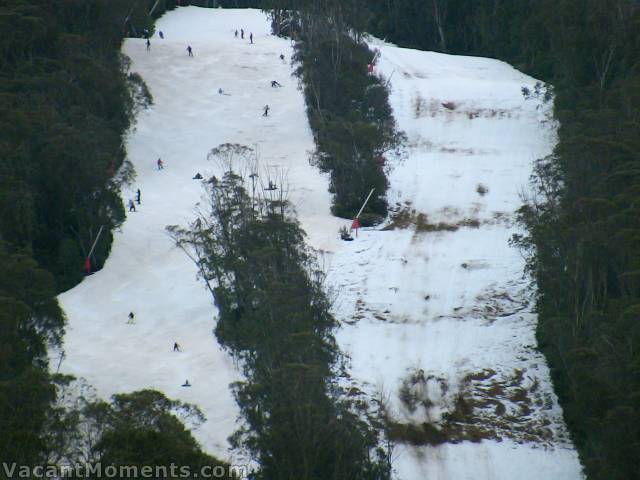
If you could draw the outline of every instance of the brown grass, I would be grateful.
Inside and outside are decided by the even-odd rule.
[[[428,216],[423,213],[419,213],[414,209],[408,207],[404,207],[391,214],[390,221],[382,230],[387,231],[398,229],[406,229],[411,227],[415,228],[416,233],[421,233],[447,231],[451,232],[456,231],[462,227],[479,228],[481,223],[478,219],[472,218],[466,218],[455,223],[441,222],[433,223],[429,222]]]

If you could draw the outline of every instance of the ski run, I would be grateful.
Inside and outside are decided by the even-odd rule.
[[[126,206],[140,188],[140,202],[118,232],[106,267],[59,297],[68,318],[61,372],[82,378],[103,398],[144,388],[158,389],[169,397],[198,405],[208,421],[192,431],[207,452],[234,463],[245,461],[229,448],[227,438],[237,427],[238,410],[228,385],[242,377],[239,369],[217,343],[214,335],[215,309],[210,295],[196,277],[196,267],[165,233],[166,225],[189,225],[205,192],[196,172],[206,178],[221,172],[206,154],[222,143],[238,143],[256,149],[264,172],[286,172],[290,199],[327,275],[327,284],[341,328],[336,332],[340,347],[349,357],[353,385],[371,399],[385,398],[392,418],[400,424],[442,422],[456,413],[461,397],[471,406],[472,429],[449,425],[453,442],[435,446],[397,445],[394,451],[395,478],[435,480],[569,480],[582,478],[580,463],[566,430],[543,356],[536,349],[533,293],[523,275],[524,259],[507,241],[517,230],[513,220],[535,159],[551,153],[556,137],[549,106],[537,98],[524,99],[521,87],[533,89],[536,81],[500,61],[409,50],[371,39],[371,47],[381,50],[376,72],[389,80],[390,100],[398,126],[408,136],[404,153],[390,160],[389,217],[385,225],[361,230],[354,242],[341,242],[337,230],[350,222],[331,216],[327,176],[308,164],[314,145],[297,79],[292,76],[290,41],[270,35],[268,19],[258,10],[228,10],[185,7],[159,18],[156,27],[165,37],[152,36],[148,52],[144,39],[126,39],[123,50],[152,93],[155,105],[140,114],[125,146],[138,178],[121,192]],[[246,39],[234,38],[234,30],[244,28]],[[57,367],[60,352],[52,352],[52,367]],[[481,441],[468,441],[469,431]],[[273,79],[283,88],[271,87]]]

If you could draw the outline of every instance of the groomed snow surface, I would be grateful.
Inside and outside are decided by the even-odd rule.
[[[506,243],[515,229],[512,220],[534,159],[552,151],[554,126],[545,120],[549,109],[538,100],[524,100],[519,89],[536,82],[499,61],[407,50],[373,41],[380,50],[379,73],[390,80],[392,106],[400,128],[408,134],[406,155],[391,161],[389,200],[394,211],[386,229],[362,230],[355,242],[340,242],[336,229],[347,222],[331,217],[327,177],[308,164],[308,152],[314,149],[302,95],[290,71],[291,43],[269,35],[268,21],[258,10],[218,10],[187,7],[168,13],[156,23],[166,38],[152,37],[150,52],[142,39],[127,39],[122,50],[132,58],[132,70],[142,74],[154,98],[154,106],[139,115],[137,126],[127,140],[127,153],[139,176],[123,193],[125,203],[140,188],[142,202],[116,233],[112,252],[104,268],[59,297],[68,319],[61,372],[84,378],[103,397],[144,388],[156,388],[172,398],[196,404],[209,420],[193,432],[208,452],[236,463],[243,459],[229,449],[227,438],[235,430],[238,411],[228,386],[242,375],[214,338],[215,309],[209,294],[196,277],[196,268],[164,232],[167,225],[189,225],[203,196],[201,181],[191,179],[199,171],[205,178],[221,172],[206,154],[222,143],[240,143],[258,150],[263,178],[286,171],[290,194],[311,245],[324,252],[321,259],[328,272],[328,285],[336,294],[335,313],[344,325],[338,333],[339,343],[352,360],[352,379],[370,396],[383,391],[397,422],[439,420],[462,390],[493,408],[480,410],[496,439],[431,447],[399,446],[395,452],[396,477],[408,480],[549,479],[567,480],[582,478],[577,456],[566,434],[544,359],[535,349],[535,321],[527,284],[522,278],[523,258]],[[410,385],[417,398],[430,400],[411,409],[397,395],[404,380],[422,369],[426,382]],[[234,30],[245,29],[245,40],[234,38]],[[519,425],[534,433],[526,441]],[[494,412],[498,401],[506,409],[501,415]],[[271,107],[268,118],[261,115],[265,103]],[[127,323],[129,311],[135,313],[135,324]],[[183,352],[172,352],[174,341],[179,343]],[[271,88],[270,80],[277,80],[283,88]],[[156,168],[158,157],[164,161],[163,171]],[[187,45],[193,48],[194,57],[187,56]],[[180,387],[187,378],[192,387]]]

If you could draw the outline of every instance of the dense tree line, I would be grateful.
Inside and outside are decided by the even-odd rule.
[[[395,129],[395,124],[388,101],[388,93],[383,79],[368,73],[368,65],[375,56],[361,38],[366,26],[366,2],[359,1],[345,2],[325,0],[314,2],[286,1],[268,1],[274,34],[292,36],[296,40],[294,60],[297,66],[296,73],[300,78],[306,100],[308,116],[316,145],[314,161],[322,170],[330,173],[330,191],[334,194],[332,211],[335,215],[350,218],[354,216],[371,189],[375,187],[375,192],[365,211],[364,223],[379,221],[387,213],[386,197],[385,154],[397,146],[400,138]]]
[[[153,29],[153,20],[148,13],[155,1],[115,0],[0,0],[0,206],[0,460],[27,466],[87,459],[116,464],[160,465],[183,461],[185,465],[218,464],[204,454],[174,413],[181,411],[195,412],[194,408],[170,401],[155,391],[116,396],[111,403],[84,400],[77,405],[66,404],[63,392],[70,389],[69,381],[49,372],[46,349],[60,344],[65,318],[54,296],[82,279],[83,260],[101,225],[106,233],[97,245],[93,260],[100,267],[110,250],[110,231],[125,218],[118,192],[119,183],[126,177],[122,140],[137,110],[151,100],[140,77],[128,71],[129,62],[119,52],[127,26]],[[154,16],[176,4],[167,0],[158,1]]]
[[[179,245],[192,256],[212,294],[219,312],[215,333],[218,339],[243,366],[245,379],[235,385],[235,394],[244,422],[232,440],[235,445],[246,450],[260,466],[253,478],[275,480],[388,479],[390,475],[389,452],[378,448],[379,434],[362,417],[339,384],[337,373],[341,360],[332,332],[337,323],[329,311],[329,302],[322,289],[322,274],[314,263],[315,255],[304,245],[304,233],[294,219],[280,184],[277,191],[252,197],[245,188],[245,179],[229,169],[218,182],[208,190],[210,210],[199,216],[190,229],[170,228]]]
[[[539,344],[549,360],[557,393],[589,479],[640,479],[640,166],[640,4],[630,0],[524,0],[516,2],[499,0],[428,0],[420,3],[407,0],[376,0],[369,3],[372,13],[370,27],[375,33],[403,45],[446,52],[491,56],[505,60],[555,86],[555,114],[559,122],[559,142],[552,156],[536,161],[532,194],[520,211],[520,218],[529,232],[515,241],[529,252],[528,267],[538,284]]]
[[[151,29],[153,20],[147,13],[155,1],[133,2],[129,0],[54,1],[36,0],[3,0],[0,4],[0,23],[3,33],[0,44],[0,197],[3,207],[0,213],[0,230],[3,240],[13,248],[25,249],[47,270],[54,274],[58,290],[65,290],[82,279],[83,263],[101,227],[107,232],[98,242],[92,258],[94,265],[101,266],[110,249],[112,229],[124,220],[124,212],[118,191],[120,177],[114,175],[122,166],[125,155],[122,145],[123,136],[131,124],[137,108],[149,102],[150,98],[139,77],[128,71],[128,63],[121,58],[120,47],[125,31]],[[154,8],[156,16],[171,6],[169,0],[163,0]]]

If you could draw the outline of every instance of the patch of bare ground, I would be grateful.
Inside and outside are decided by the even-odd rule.
[[[391,321],[390,317],[391,311],[387,309],[380,311],[372,308],[367,305],[361,298],[357,298],[355,305],[355,312],[351,318],[343,320],[346,324],[354,324],[365,318],[374,319],[383,322],[387,322]]]
[[[443,153],[451,154],[474,155],[478,153],[476,150],[469,148],[462,148],[444,147],[440,147],[439,151]]]
[[[492,368],[479,371],[466,374],[456,392],[451,392],[444,380],[426,374],[421,370],[412,371],[403,382],[398,394],[403,406],[411,413],[421,408],[427,413],[418,421],[408,421],[395,418],[385,411],[385,418],[390,438],[397,442],[415,445],[435,445],[468,441],[477,442],[487,439],[511,439],[519,443],[534,443],[547,444],[555,438],[551,428],[552,420],[544,413],[551,408],[550,400],[540,392],[538,380],[527,376],[525,369],[515,369],[511,372],[498,372]],[[429,412],[437,409],[441,412],[435,420]],[[433,395],[434,385],[438,386],[437,394]]]
[[[526,310],[530,307],[530,301],[529,297],[524,290],[515,291],[511,289],[511,293],[500,290],[496,290],[495,286],[491,286],[475,297],[475,307],[469,312],[470,316],[483,319],[487,324],[491,324],[501,318],[516,315]]]
[[[487,155],[493,153],[493,151],[488,149],[480,149],[460,147],[450,143],[446,144],[437,144],[430,140],[423,137],[419,134],[413,134],[407,141],[407,146],[411,149],[427,152],[436,151],[440,153],[449,154],[470,156],[477,155]]]
[[[491,218],[482,220],[482,225],[503,225],[507,227],[511,227],[514,222],[512,213],[496,211],[491,213]]]
[[[451,232],[456,231],[461,227],[478,228],[481,224],[480,220],[473,218],[464,218],[452,223],[440,221],[435,223],[431,223],[426,214],[418,212],[409,206],[398,206],[395,211],[391,212],[389,223],[381,230],[386,231],[401,229],[414,228],[416,233],[436,232],[447,231]]]
[[[499,119],[508,118],[512,118],[512,111],[505,109],[491,109],[480,108],[476,109],[472,109],[464,111],[468,119],[483,118],[501,118]]]
[[[478,118],[508,119],[517,116],[514,111],[509,109],[489,108],[464,108],[464,103],[456,103],[452,101],[444,101],[434,98],[426,99],[417,93],[412,102],[413,112],[416,119],[428,116],[433,117],[439,114],[444,114],[448,116],[455,115],[464,116],[471,120]]]

